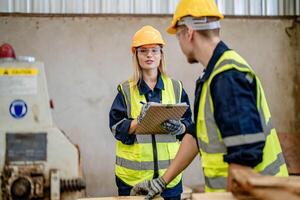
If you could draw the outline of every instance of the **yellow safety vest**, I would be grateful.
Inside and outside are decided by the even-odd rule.
[[[204,82],[201,92],[197,122],[197,136],[198,144],[200,149],[205,180],[205,192],[213,192],[224,191],[227,185],[228,167],[228,163],[224,162],[223,157],[227,152],[227,147],[238,145],[248,144],[256,142],[265,141],[265,146],[263,150],[263,161],[257,165],[254,170],[264,175],[283,176],[288,176],[288,172],[277,135],[275,128],[271,125],[271,116],[264,92],[260,81],[246,61],[234,51],[230,50],[225,52],[217,62],[208,80]],[[240,135],[223,138],[221,136],[220,131],[216,124],[214,117],[214,109],[210,89],[210,85],[214,77],[219,74],[230,69],[235,69],[242,72],[247,73],[246,77],[251,83],[254,79],[256,82],[256,105],[259,112],[263,128],[263,133]]]
[[[142,181],[153,179],[154,173],[154,163],[152,141],[152,135],[136,135],[136,142],[132,145],[127,145],[117,140],[116,149],[116,159],[115,172],[117,177],[118,177],[128,185],[133,186]],[[180,143],[177,141],[175,136],[169,135],[155,135],[157,152],[158,168],[159,175],[162,176],[174,158],[179,148]],[[140,94],[137,86],[134,86],[133,82],[129,80],[119,85],[118,89],[121,91],[126,101],[128,118],[137,118],[140,113],[142,105],[140,102],[146,102],[145,96]],[[173,104],[181,102],[182,86],[181,82],[173,80],[163,75],[161,75],[164,85],[164,90],[162,90],[162,104]],[[180,182],[182,177],[181,173],[166,187],[171,188],[175,186]]]

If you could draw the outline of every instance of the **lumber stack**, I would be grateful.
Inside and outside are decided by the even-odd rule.
[[[300,177],[298,176],[283,177],[265,176],[259,174],[255,172],[250,169],[235,169],[231,171],[233,179],[232,186],[232,192],[234,196],[241,200],[245,199],[250,200],[248,199],[259,200],[300,200]]]

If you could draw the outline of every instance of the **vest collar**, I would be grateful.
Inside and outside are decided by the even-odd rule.
[[[138,86],[139,91],[140,95],[143,95],[148,93],[152,90],[151,89],[143,79],[139,81]],[[157,78],[157,82],[154,88],[154,90],[156,89],[160,90],[164,90],[164,83],[161,76],[160,72],[159,71]]]
[[[223,41],[220,41],[217,45],[209,62],[206,69],[204,69],[202,74],[199,78],[197,82],[199,81],[203,82],[207,80],[212,72],[217,62],[223,54],[225,51],[230,50],[227,46]]]

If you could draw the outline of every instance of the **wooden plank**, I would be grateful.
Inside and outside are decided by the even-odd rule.
[[[193,193],[192,196],[192,200],[237,200],[237,198],[236,198],[231,194],[233,193],[227,192],[217,192],[213,193]]]
[[[257,173],[250,169],[235,169],[231,171],[233,179],[232,190],[233,194],[239,199],[242,199],[239,197],[244,197],[249,196],[259,200],[283,200],[281,199],[290,200],[300,200],[300,177],[296,176],[284,177],[264,176]]]
[[[192,200],[239,200],[233,196],[232,193],[228,192],[218,192],[216,193],[193,193],[192,196]],[[119,196],[115,197],[107,197],[91,198],[87,198],[77,199],[80,200],[144,200],[144,196]],[[163,200],[163,198],[159,197],[157,197],[153,200]]]
[[[283,189],[275,188],[255,188],[252,193],[257,199],[264,200],[300,200],[300,196],[298,196],[295,194],[290,192]]]

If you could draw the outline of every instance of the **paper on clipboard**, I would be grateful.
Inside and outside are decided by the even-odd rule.
[[[136,130],[136,134],[165,134],[169,133],[167,132],[161,127],[161,123],[169,119],[173,119],[180,120],[184,113],[185,113],[189,106],[185,103],[171,104],[165,104],[155,103],[149,102],[150,106],[146,112],[145,116],[139,124]]]

